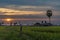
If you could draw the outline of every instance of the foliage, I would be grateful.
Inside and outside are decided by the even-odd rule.
[[[39,27],[35,26],[37,27],[33,26],[34,27],[30,26],[32,27],[28,26],[23,26],[22,34],[20,34],[20,26],[0,26],[0,40],[60,40],[60,27],[58,26],[46,26],[48,27],[44,26],[46,27],[41,26],[43,27]]]

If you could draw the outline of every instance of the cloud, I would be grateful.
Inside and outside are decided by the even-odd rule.
[[[54,10],[60,10],[59,8],[60,8],[60,4],[59,3],[60,3],[60,0],[0,0],[0,4],[1,6],[0,7],[5,7],[7,6],[12,8],[20,9],[20,5],[21,7],[24,6],[24,7],[27,7],[26,9],[29,10],[29,9],[27,9],[28,8],[27,6],[30,6],[31,7],[31,6],[41,6],[44,9],[44,7],[47,7],[47,8],[49,7],[50,8],[50,7],[53,7],[54,8]],[[45,6],[43,7],[43,6]],[[47,7],[47,6],[49,6]],[[31,10],[31,9],[30,10]]]
[[[44,11],[26,11],[16,10],[4,8],[0,8],[0,13],[1,11],[2,15],[31,15],[29,14],[34,15],[38,14],[39,15],[44,13]]]
[[[23,17],[24,18],[28,17],[29,18],[37,18],[41,17],[45,18],[47,16],[45,15],[47,10],[50,9],[53,11],[53,18],[59,20],[60,18],[60,0],[0,0],[0,15],[18,15],[16,14],[21,15],[16,18]],[[18,12],[20,13],[15,13]],[[2,9],[1,10],[1,8],[2,8]],[[8,11],[7,12],[7,10],[8,10]],[[12,13],[12,11],[13,11],[13,12]],[[27,14],[28,14],[28,15],[27,16]],[[22,16],[22,15],[23,15],[24,16]],[[44,15],[46,16],[43,16]]]
[[[43,10],[44,11],[49,9],[53,10],[54,8],[51,6],[27,6],[29,5],[24,6],[12,5],[8,5],[4,7],[6,8],[19,10],[23,10],[32,11],[39,11]]]

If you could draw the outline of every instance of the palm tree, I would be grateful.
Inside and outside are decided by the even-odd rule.
[[[49,19],[49,23],[51,23],[51,21],[52,11],[51,10],[47,10],[47,14],[45,15],[47,15]]]

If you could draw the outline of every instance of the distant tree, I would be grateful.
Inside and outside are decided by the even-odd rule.
[[[33,24],[36,26],[40,26],[42,24],[38,23]]]
[[[0,26],[3,26],[1,25],[5,23],[4,22],[0,22]]]
[[[10,22],[10,26],[12,26],[12,22]]]
[[[1,27],[1,22],[0,25]]]
[[[51,22],[52,10],[47,10],[47,14],[45,15],[47,15],[49,19],[49,23],[51,23]]]
[[[46,20],[45,23],[47,23]]]
[[[3,22],[1,22],[1,25],[5,23]]]
[[[14,26],[16,26],[17,22],[16,23],[15,21]]]
[[[44,21],[40,22],[43,23],[43,22]]]

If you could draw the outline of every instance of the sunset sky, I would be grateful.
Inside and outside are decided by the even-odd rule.
[[[60,0],[0,0],[0,15],[20,15],[21,16],[17,18],[21,18],[21,17],[25,19],[28,19],[26,18],[31,19],[32,19],[32,20],[36,18],[36,19],[40,20],[42,18],[45,20],[46,17],[47,19],[46,15],[46,11],[49,9],[53,11],[52,22],[56,24],[60,24],[59,19],[60,21]],[[2,16],[2,17],[3,17],[4,16]],[[1,17],[0,16],[0,18],[1,18]]]

